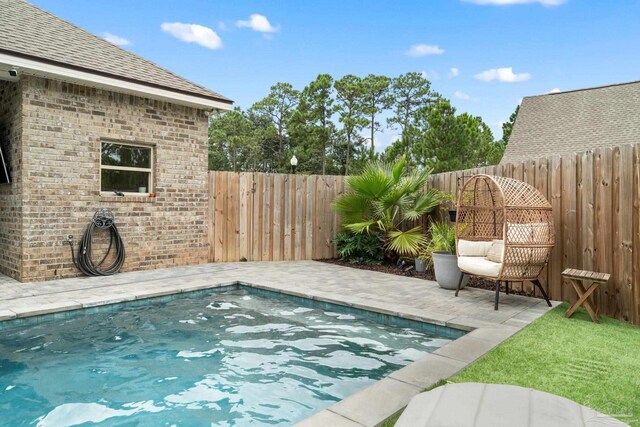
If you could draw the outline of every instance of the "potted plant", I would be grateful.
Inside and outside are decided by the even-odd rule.
[[[437,222],[432,224],[430,228],[431,236],[431,241],[429,247],[434,268],[435,276],[437,282],[443,288],[452,290],[456,289],[462,273],[458,267],[455,243],[455,229],[447,224],[441,222]],[[466,276],[461,284],[461,288],[465,287],[468,280],[468,276]]]
[[[418,272],[425,272],[427,267],[431,261],[431,251],[429,245],[422,245],[417,251],[416,256],[414,261],[415,271]]]
[[[452,193],[443,192],[441,193],[442,199],[441,208],[447,212],[450,223],[455,224],[456,220],[457,213],[456,209],[457,209],[455,197]]]

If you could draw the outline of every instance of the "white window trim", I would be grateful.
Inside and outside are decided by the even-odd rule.
[[[100,162],[99,187],[101,196],[116,196],[110,191],[102,191],[102,169],[113,170],[118,170],[140,172],[145,172],[149,173],[149,185],[146,193],[134,192],[122,192],[126,196],[130,196],[149,197],[150,193],[154,193],[154,146],[149,145],[142,143],[137,144],[135,143],[124,142],[113,140],[104,140],[100,142]],[[129,167],[123,166],[102,165],[102,144],[113,144],[125,146],[129,146],[139,148],[145,148],[150,150],[150,168]]]

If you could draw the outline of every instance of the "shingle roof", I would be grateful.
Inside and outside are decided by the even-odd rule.
[[[538,158],[586,151],[601,147],[613,147],[638,143],[640,134],[640,81],[529,97],[523,99],[503,158],[501,163],[509,163]]]
[[[228,103],[233,102],[221,95],[181,77],[141,57],[108,42],[99,37],[22,0],[0,0],[0,52],[38,60],[122,80]]]

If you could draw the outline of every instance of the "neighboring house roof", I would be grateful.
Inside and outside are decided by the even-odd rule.
[[[523,99],[501,163],[510,163],[556,155],[561,155],[591,150],[601,147],[613,147],[638,143],[640,139],[640,81],[527,97]]]
[[[232,100],[179,76],[141,57],[119,47],[93,34],[63,20],[23,0],[0,0],[0,62],[8,66],[19,66],[21,71],[30,74],[47,73],[81,81],[86,80],[93,83],[117,86],[118,84],[128,92],[140,92],[164,98],[170,98],[175,95],[174,102],[183,99],[190,101],[185,103],[224,109],[231,109]]]

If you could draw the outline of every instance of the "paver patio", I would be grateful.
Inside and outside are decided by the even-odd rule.
[[[543,300],[514,295],[501,295],[499,312],[493,309],[494,292],[470,288],[461,291],[459,297],[455,298],[452,291],[442,289],[434,282],[345,267],[313,261],[296,261],[291,262],[273,262],[223,263],[124,273],[109,277],[75,278],[35,283],[21,283],[5,278],[0,282],[0,320],[43,314],[240,283],[255,287],[336,303],[467,330],[468,334],[444,346],[426,357],[391,374],[385,379],[337,403],[326,410],[302,422],[300,426],[316,426],[327,425],[327,419],[334,425],[357,426],[373,426],[403,408],[413,396],[440,379],[449,377],[549,310]]]

